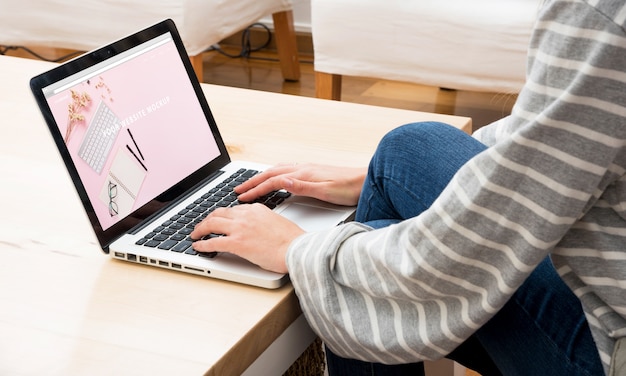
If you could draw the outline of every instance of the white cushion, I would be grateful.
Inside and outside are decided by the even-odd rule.
[[[54,1],[42,0],[0,0],[0,45],[17,45],[46,46],[82,50],[90,50],[101,46],[165,19],[172,18],[177,26],[189,55],[197,55],[212,45],[246,27],[263,17],[279,11],[290,10],[292,6],[291,0],[148,0],[117,0],[113,1],[97,0],[58,0]]]
[[[540,0],[444,0],[312,0],[312,29],[315,57],[315,70],[320,72],[396,80],[456,89],[507,92],[518,92],[524,82],[527,49],[533,24],[537,16]]]

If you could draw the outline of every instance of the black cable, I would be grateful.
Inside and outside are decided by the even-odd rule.
[[[258,51],[268,46],[271,42],[272,37],[270,28],[265,25],[261,23],[254,23],[249,26],[242,32],[241,43],[241,51],[237,55],[230,54],[222,50],[219,45],[214,45],[209,48],[208,51],[215,51],[225,56],[232,58],[249,58],[252,52]],[[250,37],[250,30],[255,27],[260,27],[266,30],[267,34],[267,38],[265,42],[260,46],[256,47],[252,47]]]
[[[31,55],[41,60],[51,62],[60,62],[83,53],[82,51],[78,51],[70,53],[64,56],[54,59],[47,58],[43,56],[24,46],[12,46],[0,45],[0,55],[5,55],[8,51],[21,49],[25,51]]]
[[[250,53],[258,51],[266,47],[270,44],[272,36],[271,31],[267,26],[261,23],[254,23],[248,27],[242,32],[241,45],[241,52],[237,54],[229,54],[220,48],[219,44],[214,45],[209,48],[205,52],[215,51],[229,58],[246,58],[252,60],[258,60],[275,62],[279,62],[279,59],[275,58],[259,57],[252,57]],[[251,47],[250,36],[250,30],[256,26],[264,28],[267,32],[267,40],[261,46],[253,48]],[[304,60],[300,60],[300,63],[306,63],[313,64],[313,61]]]

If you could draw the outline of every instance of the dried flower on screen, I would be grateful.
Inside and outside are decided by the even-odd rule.
[[[91,101],[89,94],[85,92],[80,93],[74,90],[71,90],[71,94],[72,100],[68,107],[68,127],[66,131],[65,140],[66,144],[68,142],[72,133],[74,129],[77,124],[84,121],[85,119],[84,115],[81,113],[85,107],[89,105]]]

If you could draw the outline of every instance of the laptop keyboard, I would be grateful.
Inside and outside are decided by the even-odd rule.
[[[79,149],[78,155],[95,171],[100,174],[109,155],[114,142],[121,128],[117,117],[104,102],[101,102],[85,135]]]
[[[221,183],[204,194],[199,198],[165,222],[154,228],[135,244],[196,256],[207,257],[214,257],[218,252],[197,252],[192,248],[193,241],[189,236],[195,226],[210,214],[215,209],[221,207],[230,207],[240,204],[234,191],[235,187],[255,175],[259,171],[242,168]],[[291,194],[285,191],[274,191],[254,201],[263,204],[272,209],[284,201]],[[204,239],[221,235],[211,234]]]

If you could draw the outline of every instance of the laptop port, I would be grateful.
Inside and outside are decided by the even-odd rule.
[[[114,252],[114,256],[118,258],[125,258],[125,254],[121,252]]]
[[[128,253],[127,256],[127,260],[131,261],[135,261],[137,260],[137,256],[134,254]]]
[[[148,261],[147,257],[143,256],[140,256],[139,261],[143,263],[147,263]]]
[[[180,269],[183,267],[179,264],[172,263],[171,265],[173,268]]]
[[[191,271],[200,272],[200,273],[205,272],[202,269],[186,266],[185,265],[184,269],[191,270]]]
[[[169,266],[169,263],[164,261],[158,261],[159,265],[162,266]]]

